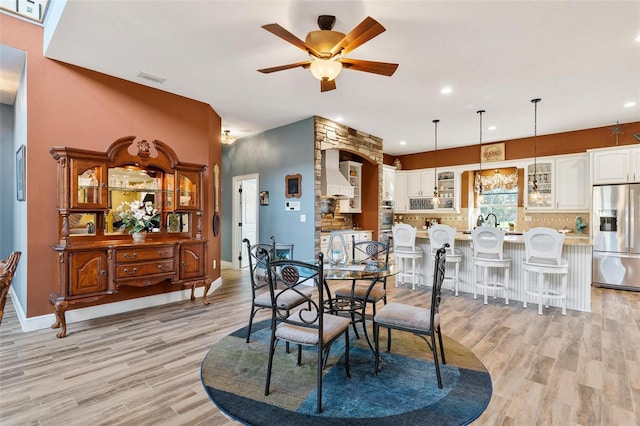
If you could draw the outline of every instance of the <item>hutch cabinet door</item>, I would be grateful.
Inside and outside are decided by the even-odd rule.
[[[179,276],[180,280],[202,277],[205,275],[206,246],[206,242],[200,242],[196,243],[182,243],[180,250],[180,272]]]
[[[69,292],[70,296],[83,295],[107,291],[107,255],[105,251],[90,251],[88,252],[73,252],[69,254]]]
[[[200,205],[199,195],[200,193],[200,172],[178,171],[177,176],[178,193],[177,204],[177,209],[198,209]]]
[[[70,178],[70,208],[89,209],[101,209],[107,207],[107,167],[103,164],[98,164],[94,161],[79,159],[71,159]]]

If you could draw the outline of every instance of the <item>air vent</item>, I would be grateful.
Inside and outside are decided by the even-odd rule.
[[[164,78],[150,74],[143,72],[139,72],[138,77],[140,77],[157,83],[161,84],[165,82],[167,78]]]

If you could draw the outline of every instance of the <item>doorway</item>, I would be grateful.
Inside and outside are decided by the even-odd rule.
[[[232,232],[233,238],[232,238],[233,268],[237,269],[248,267],[248,260],[246,250],[246,245],[242,240],[246,238],[253,244],[257,244],[259,235],[258,228],[259,221],[258,202],[258,190],[259,174],[246,175],[233,177],[233,210],[232,214],[233,220]]]

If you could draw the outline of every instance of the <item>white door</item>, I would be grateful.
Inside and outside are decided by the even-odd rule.
[[[233,240],[232,244],[233,256],[233,266],[235,269],[248,267],[248,261],[246,249],[246,243],[242,243],[245,238],[252,244],[258,243],[258,190],[258,174],[253,175],[237,176],[233,178],[234,195],[233,214]]]

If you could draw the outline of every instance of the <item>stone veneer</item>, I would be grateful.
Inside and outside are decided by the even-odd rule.
[[[320,207],[322,170],[321,163],[322,156],[321,151],[328,149],[337,149],[352,152],[378,165],[378,187],[382,189],[383,151],[383,140],[377,137],[318,116],[314,116],[315,136],[315,208],[316,250],[319,250],[319,238],[321,229],[350,229],[354,226],[351,215],[340,215],[337,210],[333,217],[329,215],[322,215]],[[382,206],[382,191],[378,191],[378,205]],[[378,224],[381,220],[381,213],[379,213]]]

